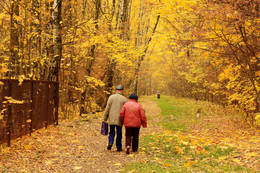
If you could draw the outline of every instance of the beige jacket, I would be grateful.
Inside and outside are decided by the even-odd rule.
[[[116,92],[115,94],[111,95],[108,99],[105,111],[103,116],[103,120],[105,121],[109,120],[109,125],[115,125],[122,126],[122,123],[120,119],[120,112],[124,104],[125,103],[127,102],[127,98],[123,96],[121,92]]]

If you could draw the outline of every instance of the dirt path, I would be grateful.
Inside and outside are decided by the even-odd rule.
[[[141,153],[126,155],[125,152],[117,152],[114,146],[110,152],[106,149],[108,136],[101,136],[100,131],[102,113],[89,115],[83,119],[77,119],[74,121],[60,121],[60,125],[51,127],[45,130],[43,129],[33,133],[31,137],[23,137],[12,142],[12,147],[2,149],[2,154],[0,156],[0,171],[11,172],[81,172],[109,172],[111,173],[118,172],[125,164],[143,159],[145,156]],[[141,100],[141,103],[146,111],[146,114],[148,118],[148,128],[145,129],[141,128],[140,135],[142,136],[153,132],[157,132],[162,129],[154,124],[158,121],[156,115],[160,114],[160,110],[157,106],[158,103],[147,100]],[[124,129],[123,127],[123,146],[124,144]]]

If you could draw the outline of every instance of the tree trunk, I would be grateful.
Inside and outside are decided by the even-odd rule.
[[[120,38],[125,41],[129,40],[129,21],[131,5],[131,0],[119,0],[118,3],[117,8],[116,19],[116,23],[115,27],[116,29],[118,25],[119,26],[119,30],[121,30]],[[112,93],[113,88],[114,84],[114,72],[116,68],[116,61],[113,59],[109,61],[107,73],[108,78],[107,79],[106,90],[107,92],[106,97],[106,101],[108,98]],[[115,1],[113,1],[113,7],[112,9],[114,10],[115,5]],[[112,13],[112,19],[114,15],[114,11],[113,10]],[[112,28],[110,28],[110,31],[112,31]]]
[[[43,69],[41,65],[42,52],[41,43],[41,18],[40,5],[41,1],[37,0],[33,0],[33,8],[32,15],[34,19],[31,26],[34,33],[37,33],[37,35],[36,35],[31,38],[32,48],[32,57],[37,57],[37,60],[34,61],[34,66],[33,66],[35,73],[36,78],[38,79],[42,76],[39,74],[41,74]]]
[[[129,35],[129,27],[130,29],[129,21],[131,5],[131,0],[123,0],[122,3],[122,10],[120,16],[120,21],[119,25],[120,29],[122,32],[121,36],[120,37],[121,39],[125,41],[129,40],[130,36]]]
[[[49,80],[52,80],[59,81],[59,75],[60,65],[62,54],[62,43],[61,28],[62,30],[61,24],[62,20],[61,19],[62,1],[63,0],[54,0],[53,5],[52,17],[53,23],[53,58],[51,64],[49,75]]]
[[[19,16],[19,7],[18,2],[14,3],[11,3],[10,20],[10,24],[11,28],[10,33],[10,51],[9,68],[10,72],[8,74],[9,77],[15,77],[15,76],[19,75],[19,58],[18,54],[19,48],[19,38],[18,21],[13,17],[15,16]]]
[[[146,47],[142,55],[142,57],[141,55],[138,59],[137,66],[135,70],[135,76],[134,89],[134,93],[138,94],[138,88],[139,78],[139,74],[141,63],[143,60],[149,47],[149,43],[151,42],[153,34],[154,34],[158,25],[160,17],[160,14],[158,14],[157,18],[152,34],[149,39],[147,43]]]
[[[92,57],[88,62],[86,72],[86,76],[90,76],[92,67],[95,60],[95,49],[96,45],[94,44],[93,44],[90,49],[90,51],[89,56]],[[96,0],[95,5],[95,11],[94,18],[95,28],[94,35],[96,35],[99,27],[98,25],[98,21],[100,13],[101,5],[101,0]],[[86,86],[84,90],[81,94],[81,102],[80,115],[85,112],[86,112],[85,109],[86,95],[91,93],[91,89],[86,82]],[[88,105],[90,105],[91,104],[89,99],[87,99]]]

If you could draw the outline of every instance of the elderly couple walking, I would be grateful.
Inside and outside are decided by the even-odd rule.
[[[146,118],[145,113],[142,107],[138,102],[138,96],[135,94],[131,94],[129,97],[129,101],[127,101],[127,98],[123,96],[122,92],[123,90],[123,86],[119,84],[116,88],[116,93],[110,96],[108,99],[105,111],[103,117],[104,121],[109,121],[110,129],[108,140],[108,144],[107,149],[110,151],[113,145],[115,136],[116,136],[116,143],[117,151],[122,151],[122,126],[125,125],[125,130],[126,154],[129,154],[132,145],[132,152],[137,152],[138,148],[139,138],[139,133],[141,125],[145,128],[147,127],[147,122]]]

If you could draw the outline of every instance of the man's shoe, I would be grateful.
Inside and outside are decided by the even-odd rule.
[[[122,151],[122,148],[118,148],[117,151],[120,152]]]
[[[107,150],[111,150],[112,146],[112,144],[109,144],[107,148]]]
[[[127,146],[126,153],[126,154],[130,154],[130,146]]]

